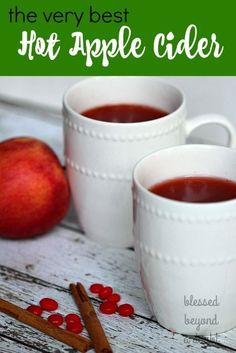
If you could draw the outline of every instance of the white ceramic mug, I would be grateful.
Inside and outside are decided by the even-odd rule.
[[[126,247],[133,245],[132,228],[132,198],[131,185],[133,168],[136,162],[146,155],[156,150],[175,145],[184,144],[187,136],[194,129],[199,126],[211,123],[216,123],[221,125],[229,131],[231,147],[235,142],[235,132],[233,127],[226,118],[216,115],[206,115],[186,121],[186,111],[185,98],[179,89],[169,84],[152,77],[96,77],[81,81],[67,91],[64,97],[64,116],[65,150],[67,169],[74,201],[81,225],[87,235],[93,239],[109,246]],[[145,122],[133,123],[112,123],[94,120],[81,115],[81,112],[94,107],[121,103],[129,103],[154,106],[170,113],[162,118]]]
[[[236,150],[224,147],[205,145],[183,145],[169,148],[152,154],[146,157],[137,164],[134,173],[134,224],[135,246],[141,277],[147,300],[159,323],[168,329],[180,333],[194,335],[208,335],[226,331],[236,326],[236,207],[236,199],[222,202],[206,203],[190,203],[171,200],[154,194],[147,190],[156,183],[181,176],[210,176],[232,180],[236,182]],[[205,299],[205,305],[200,305],[200,299],[203,304]]]

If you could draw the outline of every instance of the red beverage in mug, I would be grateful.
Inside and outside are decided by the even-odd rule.
[[[184,144],[188,135],[196,128],[205,124],[214,123],[220,124],[228,130],[230,137],[229,145],[233,146],[235,140],[235,132],[231,123],[224,117],[217,115],[204,115],[190,120],[186,120],[187,115],[185,97],[179,89],[154,77],[95,77],[80,81],[66,92],[64,99],[64,119],[65,157],[72,194],[80,223],[87,236],[94,240],[109,246],[118,247],[128,247],[133,245],[132,202],[132,175],[133,169],[138,160],[152,152],[171,146]]]
[[[144,105],[136,104],[114,104],[112,105],[106,105],[93,108],[82,112],[82,115],[92,119],[106,122],[121,123],[132,123],[143,122],[158,119],[163,117],[167,115],[168,113],[159,108]]]
[[[225,201],[235,199],[236,197],[236,182],[226,179],[213,177],[199,176],[190,176],[186,177],[180,177],[168,180],[155,184],[148,189],[155,194],[173,200],[186,202],[193,203],[208,203]]]
[[[220,146],[210,145],[187,145],[170,147],[150,154],[139,161],[135,168],[133,176],[133,201],[135,250],[140,273],[143,286],[152,311],[161,325],[168,329],[174,328],[176,332],[189,335],[209,335],[224,332],[236,326],[236,303],[235,299],[236,293],[235,281],[236,273],[236,232],[236,150]],[[194,316],[197,321],[191,321]]]

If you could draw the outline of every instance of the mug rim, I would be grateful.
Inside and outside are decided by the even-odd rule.
[[[236,202],[236,198],[228,200],[223,201],[198,203],[181,201],[175,200],[162,196],[153,193],[144,187],[139,180],[138,173],[138,169],[143,162],[148,159],[155,155],[157,155],[163,152],[168,151],[180,149],[190,149],[190,148],[210,150],[215,150],[217,149],[222,151],[223,150],[229,153],[235,153],[235,160],[236,158],[236,148],[235,150],[225,146],[212,145],[206,144],[187,144],[183,145],[178,145],[162,149],[154,152],[144,157],[135,164],[133,171],[133,182],[141,191],[147,197],[151,198],[154,202],[158,200],[161,202],[171,206],[176,206],[176,208],[188,208],[188,209],[192,208],[200,210],[204,208],[215,208],[221,206],[228,206],[232,205]],[[172,177],[175,178],[175,176]]]
[[[134,127],[138,126],[151,124],[159,120],[172,120],[173,116],[184,110],[186,106],[186,97],[184,93],[180,88],[173,84],[165,81],[161,79],[157,76],[91,76],[81,80],[69,87],[65,92],[63,96],[63,108],[64,108],[77,119],[84,121],[88,121],[92,124],[102,126],[118,126],[116,127],[124,126],[128,128],[132,126]],[[154,80],[158,83],[168,86],[176,90],[180,94],[181,98],[181,104],[172,112],[160,118],[150,120],[146,121],[126,123],[116,122],[110,122],[92,119],[78,112],[71,108],[70,104],[68,102],[69,95],[78,87],[86,84],[93,81],[99,81],[119,78],[138,79],[143,79]]]

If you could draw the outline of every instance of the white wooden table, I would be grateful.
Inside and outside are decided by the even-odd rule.
[[[193,353],[207,352],[212,353],[221,353],[236,350],[236,330],[212,337],[190,337],[178,334],[174,334],[161,327],[152,316],[145,301],[136,267],[134,252],[132,249],[120,250],[104,247],[92,242],[84,235],[79,232],[72,210],[63,222],[48,234],[35,239],[24,241],[15,241],[0,239],[0,297],[25,308],[32,303],[36,303],[45,296],[57,299],[60,304],[60,312],[63,314],[76,311],[76,307],[68,289],[69,283],[80,281],[88,288],[92,283],[98,282],[112,286],[115,290],[122,294],[123,301],[130,303],[135,307],[135,315],[131,318],[121,318],[117,315],[107,316],[98,313],[115,353],[151,353],[156,352],[165,353],[169,352],[178,353],[186,352]],[[39,107],[16,104],[7,102],[0,99],[0,140],[17,135],[32,135],[47,141],[57,152],[63,163],[62,128],[61,116],[52,112],[44,111]],[[0,313],[0,353],[67,353],[76,351],[60,343]],[[93,303],[98,310],[99,300],[91,295]]]

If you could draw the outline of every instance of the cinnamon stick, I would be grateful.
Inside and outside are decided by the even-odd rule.
[[[94,348],[97,353],[111,353],[113,352],[109,343],[106,336],[102,326],[97,316],[93,306],[87,294],[85,289],[81,283],[77,283],[77,285],[73,284],[70,284],[70,288],[75,301],[78,306],[86,328],[93,343]]]
[[[0,299],[0,312],[4,313],[9,316],[42,332],[49,336],[50,336],[78,350],[83,353],[87,352],[93,346],[91,341],[83,337],[70,332],[60,328],[50,323],[44,319],[29,312],[28,311],[2,299]]]

